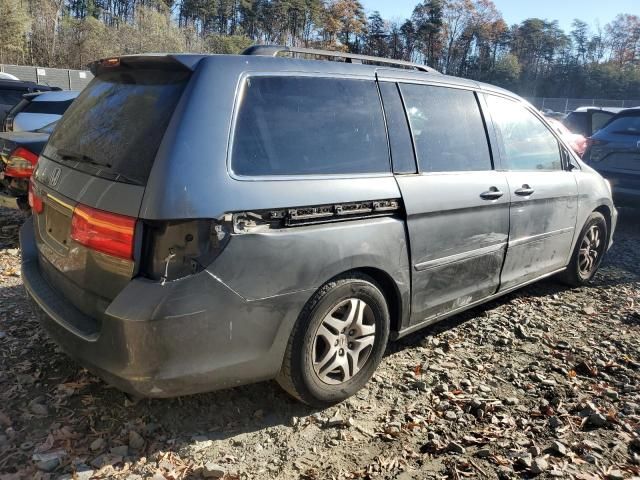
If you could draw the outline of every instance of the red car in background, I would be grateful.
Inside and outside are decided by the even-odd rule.
[[[545,117],[547,121],[552,127],[568,144],[581,158],[584,154],[587,147],[587,138],[580,134],[573,133],[563,124],[559,121],[553,118]]]

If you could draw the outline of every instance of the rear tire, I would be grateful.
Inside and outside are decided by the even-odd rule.
[[[566,270],[561,275],[561,279],[570,286],[576,287],[588,284],[592,279],[600,266],[607,249],[608,237],[608,227],[605,217],[599,212],[593,212],[588,218],[577,242],[570,262]]]
[[[320,288],[308,302],[301,313],[290,336],[283,364],[277,380],[284,390],[297,399],[313,407],[326,407],[340,402],[353,395],[368,382],[382,359],[388,339],[390,321],[387,303],[380,289],[370,277],[359,274],[350,274],[331,281]]]

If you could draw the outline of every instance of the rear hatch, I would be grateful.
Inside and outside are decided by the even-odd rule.
[[[135,274],[139,264],[141,237],[138,215],[146,183],[162,140],[191,74],[190,70],[170,57],[125,57],[93,65],[96,76],[66,112],[58,124],[39,160],[30,194],[41,270],[47,281],[81,311],[96,320],[96,330],[107,306]]]

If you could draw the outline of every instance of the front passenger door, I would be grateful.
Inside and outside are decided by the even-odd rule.
[[[565,267],[569,261],[577,214],[577,184],[573,173],[564,166],[559,143],[546,125],[520,102],[487,94],[486,99],[497,134],[502,166],[507,170],[507,178],[511,195],[509,238],[505,262],[502,272],[500,291],[506,290],[545,274],[551,273]]]

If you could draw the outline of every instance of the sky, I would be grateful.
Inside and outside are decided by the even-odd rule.
[[[527,18],[534,17],[544,18],[548,20],[558,20],[560,27],[567,31],[571,30],[571,23],[574,18],[580,18],[592,26],[599,21],[602,26],[609,22],[619,13],[626,13],[640,15],[640,0],[493,0],[496,6],[509,26]],[[378,9],[384,19],[404,19],[409,17],[413,9],[420,0],[361,0],[368,14]]]

